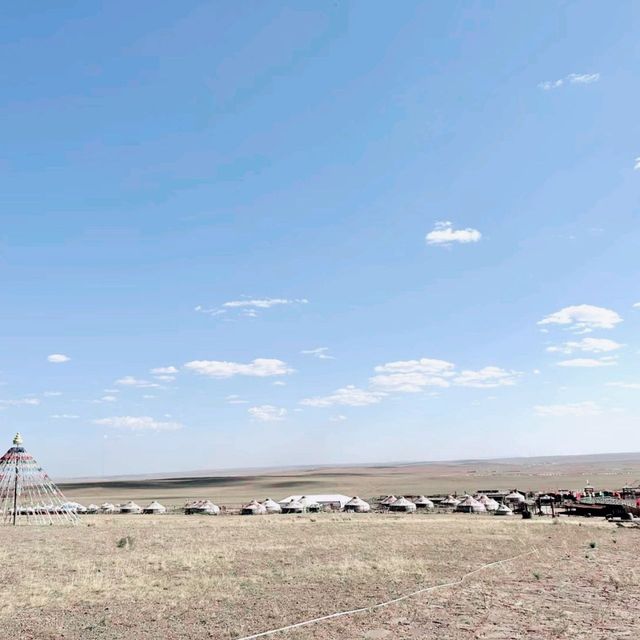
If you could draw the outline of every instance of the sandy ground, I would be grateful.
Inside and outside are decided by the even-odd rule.
[[[388,639],[635,638],[640,632],[640,569],[637,563],[640,531],[617,529],[606,522],[584,519],[504,519],[478,515],[317,514],[300,516],[224,517],[172,516],[88,516],[76,527],[20,527],[3,529],[0,556],[0,614],[4,636],[26,639],[232,639],[337,611],[367,606],[429,586],[453,581],[491,561],[518,556],[511,562],[472,575],[460,585],[426,593],[385,608],[323,622],[270,637],[293,639]]]

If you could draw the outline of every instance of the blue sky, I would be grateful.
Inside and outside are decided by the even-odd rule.
[[[640,450],[640,285],[638,204],[640,167],[638,6],[630,2],[487,3],[339,2],[141,3],[16,3],[2,7],[0,153],[2,312],[0,428],[7,445],[16,430],[51,473],[72,476],[234,467]]]

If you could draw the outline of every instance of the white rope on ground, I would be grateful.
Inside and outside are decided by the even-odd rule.
[[[465,574],[460,578],[454,581],[423,588],[390,600],[364,607],[330,614],[278,628],[235,639],[237,640],[253,640],[296,628],[327,620],[369,611],[388,606],[424,593],[460,585],[471,576],[494,566],[500,566],[518,559],[538,552],[536,548],[509,558],[485,564],[480,567]]]

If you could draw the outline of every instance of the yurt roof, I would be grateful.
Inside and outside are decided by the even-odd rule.
[[[480,506],[484,507],[484,505],[480,502],[468,494],[459,504],[458,506],[467,506],[476,507]]]
[[[280,505],[272,499],[271,498],[267,498],[262,502],[263,506],[270,508],[280,508]]]
[[[441,504],[456,505],[460,503],[460,500],[451,495],[450,495],[441,501]]]
[[[387,496],[380,501],[380,504],[391,504],[397,500],[398,499],[392,494]]]
[[[487,508],[490,507],[494,509],[498,508],[499,504],[497,501],[491,498],[486,498],[488,499],[482,502]]]
[[[147,509],[165,509],[165,507],[157,501],[153,500],[146,508]]]
[[[298,500],[292,500],[283,505],[283,508],[290,509],[302,509],[306,506],[303,503]]]
[[[433,502],[424,496],[424,495],[420,495],[415,501],[414,499],[414,504],[422,504],[433,505]]]
[[[411,505],[415,506],[414,503],[409,500],[405,497],[401,497],[392,503],[392,506],[396,507],[405,506],[411,506]]]
[[[506,505],[504,503],[500,504],[496,510],[496,512],[505,513],[513,513],[511,509]]]
[[[506,496],[505,497],[506,499],[519,500],[523,501],[525,500],[525,496],[517,491],[514,490]]]
[[[142,508],[139,505],[132,501],[129,501],[120,506],[122,510],[122,508],[129,509],[138,509]]]
[[[345,506],[363,506],[367,507],[370,506],[368,503],[357,496],[354,496],[352,499],[347,502]]]

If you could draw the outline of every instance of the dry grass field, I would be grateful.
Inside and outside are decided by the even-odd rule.
[[[167,505],[182,506],[187,499],[208,498],[221,505],[236,506],[253,498],[263,499],[268,496],[279,499],[291,494],[340,493],[368,498],[389,493],[408,495],[472,492],[489,488],[552,491],[558,489],[581,490],[589,481],[599,488],[619,488],[626,483],[640,484],[640,453],[587,456],[572,456],[408,464],[368,465],[348,467],[324,467],[300,469],[227,471],[162,477],[129,478],[68,482],[60,486],[67,496],[82,503],[121,502],[131,499],[144,503],[156,499]]]
[[[617,529],[607,522],[585,519],[510,519],[473,515],[320,514],[299,516],[86,516],[77,527],[20,527],[3,529],[0,553],[0,612],[3,637],[28,639],[105,640],[128,639],[214,639],[229,640],[336,611],[367,606],[425,587],[453,581],[491,561],[518,556],[514,561],[473,574],[461,584],[420,595],[380,609],[331,620],[271,636],[291,640],[459,639],[568,638],[635,638],[639,634],[640,568],[637,563],[640,531]]]

